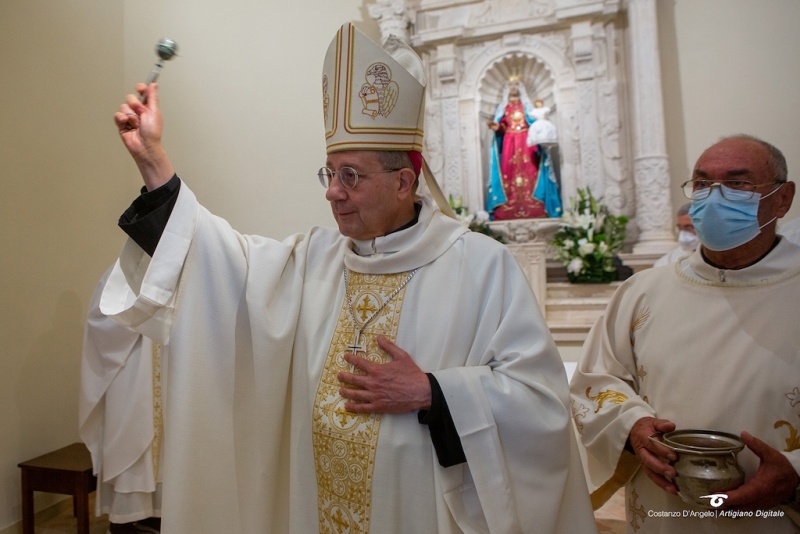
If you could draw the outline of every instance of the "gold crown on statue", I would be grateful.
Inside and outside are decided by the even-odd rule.
[[[520,82],[521,80],[521,79],[520,75],[515,74],[510,76],[509,75],[508,81],[511,82]]]

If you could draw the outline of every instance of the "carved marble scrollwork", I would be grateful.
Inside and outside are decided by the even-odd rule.
[[[470,26],[478,26],[537,17],[546,17],[552,15],[554,11],[554,0],[489,0],[473,8]]]
[[[600,101],[599,105],[600,137],[603,160],[603,169],[605,186],[604,200],[613,213],[631,215],[633,206],[628,204],[631,199],[626,197],[622,185],[623,177],[621,165],[621,148],[620,144],[621,124],[618,112],[618,98],[615,81],[609,81],[599,84]]]
[[[642,232],[648,232],[656,234],[671,226],[672,222],[671,203],[665,201],[664,196],[669,190],[669,181],[668,164],[665,157],[636,158],[634,172],[637,182],[637,205],[640,209],[637,213],[638,224]]]
[[[427,105],[426,110],[425,125],[424,146],[425,150],[424,155],[427,162],[432,171],[437,178],[442,176],[444,164],[444,147],[442,131],[441,109],[439,105]]]
[[[406,43],[410,43],[409,36],[409,28],[410,22],[406,7],[406,0],[377,0],[375,4],[367,5],[371,18],[378,20],[381,32],[382,42],[386,41],[390,35],[394,35]]]
[[[509,244],[515,244],[530,243],[534,242],[546,244],[552,240],[556,232],[560,229],[561,225],[560,220],[548,219],[529,219],[525,220],[497,221],[489,223],[492,230],[502,235]]]

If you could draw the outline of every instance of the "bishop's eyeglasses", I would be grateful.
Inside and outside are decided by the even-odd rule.
[[[344,187],[351,189],[355,187],[360,177],[366,177],[375,174],[395,172],[403,169],[402,168],[377,171],[359,174],[356,170],[351,167],[342,167],[337,171],[333,171],[325,167],[321,167],[318,172],[318,178],[323,187],[329,188],[334,177],[337,173],[341,182]]]
[[[722,196],[726,199],[732,201],[745,201],[751,199],[759,188],[772,185],[784,183],[779,181],[774,181],[762,184],[753,184],[752,182],[741,180],[732,180],[716,181],[699,179],[701,180],[691,180],[684,182],[681,186],[684,196],[691,200],[701,200],[707,198],[711,193],[713,187],[718,187]],[[750,193],[747,196],[741,193]],[[731,195],[731,191],[737,192]]]

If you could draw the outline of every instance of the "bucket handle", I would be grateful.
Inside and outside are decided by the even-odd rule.
[[[663,435],[663,432],[656,432],[649,436],[650,441],[661,445],[674,452],[698,455],[719,455],[722,451],[708,451],[682,448],[668,443],[660,439]],[[731,456],[734,463],[737,463],[735,451],[724,451]],[[655,439],[658,435],[659,439]]]

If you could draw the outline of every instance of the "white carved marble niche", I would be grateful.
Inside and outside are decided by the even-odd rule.
[[[578,188],[588,186],[609,205],[612,212],[631,218],[629,240],[636,251],[653,253],[673,247],[672,222],[655,17],[655,0],[417,0],[380,0],[369,6],[371,16],[378,20],[384,40],[391,33],[400,34],[418,51],[426,65],[428,80],[424,153],[447,195],[460,196],[472,212],[484,209],[488,171],[488,145],[492,136],[485,124],[501,99],[503,84],[512,73],[521,76],[531,99],[541,98],[556,111],[550,117],[559,131],[561,196],[565,206]],[[552,232],[552,221],[532,220],[500,223],[510,242],[546,241]]]

